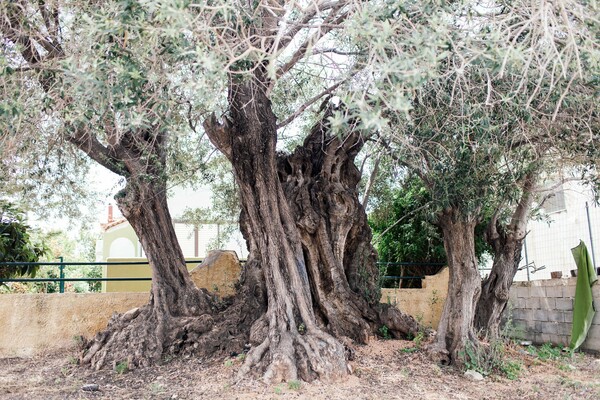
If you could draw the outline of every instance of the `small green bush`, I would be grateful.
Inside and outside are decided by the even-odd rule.
[[[473,370],[479,372],[484,376],[488,376],[494,374],[500,374],[512,380],[517,379],[522,369],[521,362],[507,358],[505,348],[505,343],[498,340],[492,342],[488,345],[483,345],[475,346],[469,342],[464,351],[460,353],[460,357],[466,370]]]
[[[540,360],[544,361],[557,359],[563,356],[561,348],[553,346],[551,343],[545,343],[539,347],[534,347],[536,346],[531,345],[527,347],[527,351],[532,355],[538,357]],[[571,355],[571,353],[568,354]]]
[[[379,328],[379,332],[382,338],[386,339],[387,340],[392,338],[392,337],[389,332],[389,328],[385,325],[384,325]]]
[[[301,386],[301,382],[296,380],[292,380],[288,382],[288,389],[293,390],[299,390]]]
[[[115,372],[119,374],[122,374],[128,371],[128,365],[127,361],[119,361],[115,366]]]

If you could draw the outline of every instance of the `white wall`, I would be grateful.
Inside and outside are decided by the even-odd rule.
[[[545,265],[545,269],[530,274],[530,280],[550,279],[550,271],[562,271],[564,276],[570,276],[570,270],[576,268],[570,249],[577,246],[582,239],[591,255],[592,249],[590,239],[586,209],[586,200],[589,205],[590,224],[594,241],[593,245],[595,249],[596,261],[596,266],[599,266],[600,250],[600,208],[593,204],[591,190],[587,189],[577,182],[569,182],[564,185],[565,210],[549,214],[550,221],[530,221],[528,225],[529,234],[526,239],[527,255],[528,261],[534,263],[537,268]],[[515,281],[527,281],[527,270],[520,270],[515,277]],[[525,266],[525,251],[523,251],[521,265]]]

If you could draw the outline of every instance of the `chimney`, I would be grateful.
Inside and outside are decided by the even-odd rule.
[[[108,219],[107,223],[112,223],[114,221],[113,214],[113,206],[110,202],[108,206]]]

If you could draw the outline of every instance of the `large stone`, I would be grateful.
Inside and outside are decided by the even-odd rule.
[[[471,380],[475,381],[479,381],[484,380],[484,378],[482,374],[476,371],[472,370],[467,370],[464,374],[465,377]]]
[[[203,288],[216,295],[221,298],[235,294],[235,285],[239,280],[241,272],[241,264],[235,251],[225,250],[215,250],[209,252],[208,256],[204,260],[204,261],[190,272],[192,279],[198,288]]]

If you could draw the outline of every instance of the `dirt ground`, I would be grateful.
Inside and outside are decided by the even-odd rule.
[[[235,383],[234,376],[242,360],[231,358],[207,361],[196,359],[175,359],[163,365],[119,373],[113,370],[94,372],[76,365],[74,357],[64,353],[28,359],[16,358],[0,359],[0,399],[267,399],[341,399],[345,400],[358,399],[600,399],[600,358],[582,353],[545,361],[516,347],[508,352],[509,357],[521,364],[522,368],[518,378],[513,381],[499,375],[491,375],[480,381],[473,381],[454,368],[440,367],[431,362],[422,351],[406,351],[414,345],[411,341],[388,340],[374,340],[369,345],[356,348],[356,358],[351,363],[354,373],[346,381],[334,384],[293,382],[269,385],[250,379]],[[81,389],[87,384],[97,384],[99,391],[88,392]]]

